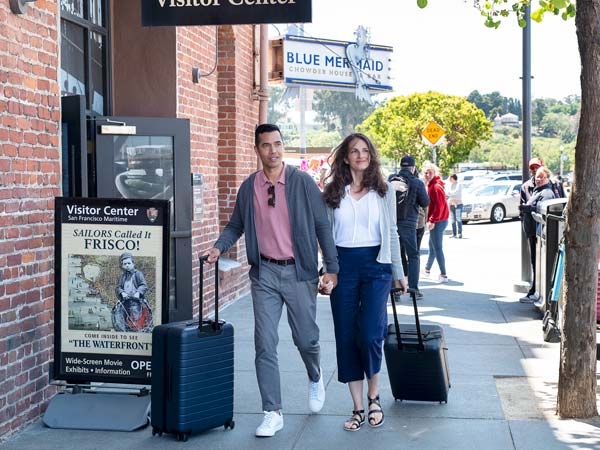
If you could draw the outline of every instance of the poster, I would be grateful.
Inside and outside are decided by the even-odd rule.
[[[151,384],[152,327],[165,322],[167,317],[169,201],[159,200],[72,198],[57,198],[55,208],[56,263],[55,270],[55,347],[54,378],[71,382],[106,382],[140,384]]]

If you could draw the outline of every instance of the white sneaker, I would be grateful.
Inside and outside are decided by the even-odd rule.
[[[526,296],[522,297],[519,299],[520,303],[531,304],[536,302],[539,298],[540,297],[536,295],[538,294],[533,293],[535,294],[527,294]]]
[[[448,277],[444,275],[440,275],[439,278],[439,282],[442,283],[447,283],[449,282]]]
[[[309,407],[310,411],[314,413],[318,413],[322,408],[324,404],[325,398],[325,391],[323,379],[322,369],[320,367],[320,378],[318,382],[314,382],[309,379],[308,385],[308,389]]]
[[[255,434],[258,437],[271,437],[275,435],[275,433],[283,428],[283,418],[282,413],[278,413],[277,411],[264,411],[264,417],[261,423],[257,428]]]

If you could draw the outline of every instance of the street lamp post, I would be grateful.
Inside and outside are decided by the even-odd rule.
[[[560,153],[559,160],[560,158],[559,167],[559,175],[561,180],[562,180],[563,172],[563,163],[565,158],[564,157],[564,146],[562,145],[560,145],[559,150],[560,148]]]

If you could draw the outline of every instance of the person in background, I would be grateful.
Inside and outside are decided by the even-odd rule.
[[[329,210],[329,215],[339,258],[339,283],[332,291],[325,285],[321,293],[331,294],[330,298],[333,316],[339,381],[348,384],[354,407],[351,417],[342,425],[346,431],[358,431],[365,421],[365,412],[363,394],[365,375],[367,379],[367,392],[368,408],[366,420],[371,427],[379,427],[385,422],[379,396],[379,377],[382,361],[382,345],[387,333],[387,300],[393,283],[405,293],[406,287],[400,256],[400,247],[396,219],[396,195],[391,185],[384,180],[381,172],[378,154],[368,137],[359,133],[354,133],[345,138],[334,151],[330,174],[323,195]]]
[[[463,208],[462,197],[462,184],[458,181],[458,177],[456,174],[452,174],[449,178],[450,183],[446,191],[450,212],[450,220],[452,228],[452,238],[462,238],[462,212]]]
[[[530,174],[530,178],[522,184],[520,192],[520,205],[525,205],[531,196],[535,187],[535,174],[539,167],[543,166],[543,161],[539,158],[531,158],[528,165]]]
[[[401,256],[404,273],[408,275],[408,284],[410,288],[415,290],[418,299],[422,299],[423,295],[418,288],[420,268],[420,253],[418,248],[416,231],[419,208],[426,208],[429,204],[429,198],[424,183],[416,175],[416,161],[411,155],[402,156],[400,164],[401,170],[396,174],[392,174],[388,180],[396,191],[397,201],[397,223],[400,240]],[[405,189],[404,195],[400,192],[396,185],[399,185],[400,190]]]
[[[417,248],[420,252],[422,240],[425,233],[426,220],[428,211],[428,207],[423,208],[419,206],[416,230]],[[417,167],[415,170],[415,176],[419,177],[419,172]],[[424,180],[421,178],[424,183],[425,184]]]
[[[552,173],[548,168],[541,166],[536,171],[534,179],[535,181],[535,187],[531,195],[526,204],[519,206],[523,219],[523,223],[528,240],[534,244],[530,246],[533,276],[532,285],[527,295],[519,299],[521,303],[533,303],[537,300],[536,289],[536,254],[537,230],[537,222],[533,219],[532,212],[535,212],[539,203],[543,201],[552,199],[558,197],[553,189],[551,179]]]
[[[448,224],[449,210],[444,188],[444,184],[439,175],[439,168],[430,162],[424,165],[424,179],[427,185],[427,190],[430,200],[427,217],[427,222],[426,226],[429,231],[429,253],[424,272],[429,276],[431,268],[435,260],[437,260],[440,272],[439,283],[447,283],[448,280],[445,263],[445,258],[443,250],[443,234]]]
[[[520,299],[521,302],[530,303],[535,301],[535,277],[536,255],[536,245],[535,222],[531,214],[524,214],[522,208],[528,202],[532,195],[535,188],[535,175],[537,170],[543,166],[543,161],[539,158],[531,158],[529,164],[530,178],[522,184],[520,191],[520,202],[519,209],[521,212],[521,222],[523,232],[527,238],[531,264],[533,268],[533,278],[531,286],[526,295]]]
[[[250,176],[241,184],[230,220],[214,245],[207,253],[209,263],[213,263],[244,234],[248,262],[251,268],[249,273],[254,315],[255,364],[264,417],[255,434],[260,437],[270,437],[283,428],[283,422],[279,367],[277,349],[279,339],[278,325],[285,304],[293,340],[303,360],[308,376],[308,406],[312,413],[320,411],[326,397],[320,361],[319,329],[316,322],[316,299],[318,287],[318,247],[321,248],[327,271],[323,276],[323,283],[331,287],[336,286],[338,268],[337,255],[325,204],[317,185],[310,175],[283,162],[284,146],[279,127],[271,124],[260,124],[255,131],[255,151],[264,168]]]
[[[428,207],[423,208],[419,207],[419,212],[417,220],[416,236],[417,242],[417,248],[420,252],[422,240],[425,233],[426,221],[427,221]]]

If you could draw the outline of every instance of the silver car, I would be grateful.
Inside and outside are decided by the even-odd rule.
[[[469,192],[463,196],[463,204],[462,219],[463,223],[473,220],[489,220],[493,223],[497,223],[501,222],[506,218],[514,218],[519,216],[519,209],[521,181],[496,181],[477,188]]]

